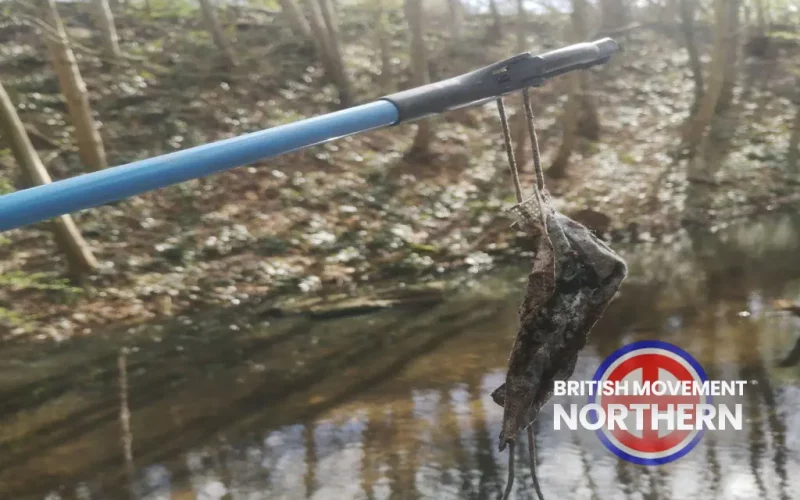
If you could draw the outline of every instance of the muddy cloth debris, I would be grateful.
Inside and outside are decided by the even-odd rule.
[[[574,371],[580,350],[586,345],[589,333],[616,293],[628,273],[626,263],[586,227],[553,209],[545,184],[529,92],[526,88],[522,94],[536,178],[533,197],[524,200],[506,112],[502,97],[496,101],[501,124],[508,163],[517,202],[510,210],[516,215],[515,226],[530,236],[536,249],[524,299],[519,309],[520,325],[511,353],[505,383],[492,393],[493,400],[504,409],[499,450],[509,447],[508,478],[503,500],[510,498],[514,482],[515,443],[520,431],[527,430],[529,461],[534,488],[539,499],[544,500],[536,474],[535,441],[532,425],[537,419],[540,410],[552,397],[555,380],[567,380]]]
[[[590,331],[614,296],[627,274],[627,266],[619,256],[585,227],[553,209],[545,191],[524,202],[511,208],[517,216],[517,225],[535,239],[536,252],[524,299],[519,309],[520,325],[511,353],[505,383],[492,393],[493,400],[505,409],[499,447],[501,451],[511,444],[509,452],[513,455],[515,442],[521,430],[528,429],[531,452],[531,463],[533,468],[533,437],[530,427],[536,419],[542,406],[552,397],[555,380],[567,380],[574,371],[580,350],[585,346]],[[539,494],[538,482],[534,473],[534,480]],[[514,480],[510,473],[509,484]]]

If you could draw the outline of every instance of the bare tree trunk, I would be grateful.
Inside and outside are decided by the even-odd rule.
[[[708,211],[712,204],[715,184],[715,176],[718,165],[716,161],[718,154],[711,134],[706,134],[701,139],[693,154],[689,159],[687,166],[687,177],[688,183],[684,202],[683,217],[684,221],[701,224],[707,222]]]
[[[562,119],[563,134],[561,144],[553,162],[547,171],[547,175],[553,178],[566,177],[569,159],[576,145],[578,131],[582,126],[581,122],[585,120],[585,126],[587,134],[596,133],[599,127],[596,110],[591,99],[586,91],[587,83],[586,75],[582,72],[575,72],[567,76],[569,83],[569,91],[567,104]],[[571,17],[572,22],[570,38],[573,43],[585,39],[587,31],[586,18],[587,7],[586,0],[572,0],[573,10]],[[591,128],[595,130],[587,130]]]
[[[574,149],[577,142],[577,136],[579,116],[580,92],[580,80],[576,72],[567,76],[569,83],[569,91],[568,100],[562,118],[562,122],[563,130],[562,141],[555,157],[550,167],[546,172],[549,177],[556,178],[562,178],[566,176],[569,159]]]
[[[499,36],[502,32],[502,21],[499,10],[496,0],[489,0],[489,5],[493,23],[490,33],[494,36]]]
[[[340,99],[342,106],[350,106],[352,103],[351,83],[347,75],[340,38],[339,26],[335,7],[331,0],[318,0],[321,11],[328,35],[332,58],[335,65],[338,76],[339,84],[344,90],[345,99]]]
[[[519,97],[520,109],[515,118],[516,122],[514,127],[515,145],[515,158],[520,168],[525,165],[528,149],[526,116],[522,105],[523,101],[521,94]],[[526,15],[524,7],[524,0],[517,0],[516,35],[516,50],[519,54],[528,50],[526,38],[527,33],[525,24],[526,20]]]
[[[340,6],[338,0],[329,0],[329,8],[332,13],[334,18],[338,19],[339,14],[340,10]]]
[[[424,38],[424,13],[422,7],[421,0],[405,0],[405,11],[411,34],[411,63],[414,86],[424,85],[430,82],[430,77],[428,68]],[[425,154],[429,152],[432,132],[429,118],[417,121],[418,129],[410,154]]]
[[[624,0],[601,0],[600,5],[602,18],[601,31],[611,31],[627,25],[630,20],[630,12]]]
[[[383,0],[377,0],[376,4],[377,8],[376,21],[376,32],[380,55],[381,65],[380,76],[380,80],[381,91],[385,94],[389,94],[392,90],[391,46],[388,31],[388,20],[384,9]]]
[[[767,28],[766,13],[765,2],[768,0],[755,0],[756,5],[757,27],[757,34],[760,36],[766,36]]]
[[[796,176],[800,175],[800,93],[798,93],[798,97],[796,105],[797,109],[795,115],[792,131],[789,142],[789,147],[787,156],[789,171]],[[800,79],[798,79],[798,88],[800,88]]]
[[[108,56],[115,58],[120,57],[121,53],[118,41],[118,37],[112,12],[107,0],[96,0],[95,9],[95,16],[99,27],[102,33],[104,45],[104,49]]]
[[[65,97],[70,118],[73,125],[81,159],[91,170],[101,170],[108,166],[103,143],[92,114],[86,85],[81,76],[74,54],[69,46],[67,36],[56,7],[55,0],[40,0],[45,21],[53,30],[44,35],[53,66],[58,78],[61,90]]]
[[[600,133],[600,123],[596,105],[589,89],[589,73],[581,70],[578,77],[580,84],[579,94],[580,100],[579,102],[578,131],[580,135],[591,140],[598,140]],[[579,42],[587,40],[589,36],[589,5],[587,0],[573,0],[573,11],[571,15],[571,19],[574,32],[573,42]]]
[[[709,67],[709,83],[696,113],[690,119],[684,139],[693,150],[699,146],[712,119],[724,82],[724,72],[727,55],[728,13],[727,0],[714,0],[715,27],[714,32],[714,47],[711,61]]]
[[[448,0],[449,13],[451,18],[450,20],[451,36],[453,40],[457,42],[461,40],[463,36],[463,6],[460,0]]]
[[[231,66],[237,66],[238,62],[234,53],[224,33],[215,9],[210,0],[199,0],[204,19],[211,34],[215,44],[219,48],[223,55],[226,63]]]
[[[325,71],[332,80],[336,83],[337,77],[335,69],[335,65],[331,60],[329,35],[317,0],[305,0],[309,13],[309,25],[312,33],[315,46],[319,55]]]
[[[684,139],[692,153],[687,170],[688,183],[684,208],[684,219],[688,221],[701,222],[706,220],[708,210],[712,203],[716,172],[720,162],[720,149],[713,130],[707,133],[715,111],[724,82],[724,72],[729,50],[727,39],[729,29],[728,0],[714,0],[714,45],[709,70],[708,85],[695,115],[690,118]]]
[[[45,168],[33,147],[13,104],[1,83],[0,85],[0,130],[8,143],[17,162],[23,170],[23,176],[29,185],[38,185],[50,183],[51,179]],[[78,230],[70,215],[64,215],[49,223],[60,252],[65,255],[68,265],[69,274],[76,278],[96,268],[98,264],[90,249]]]
[[[600,136],[600,122],[596,104],[589,88],[588,73],[579,74],[580,87],[579,126],[578,130],[581,136],[593,141],[598,140]]]
[[[692,115],[696,111],[702,98],[704,91],[703,71],[696,39],[694,23],[696,6],[696,0],[679,0],[679,12],[681,20],[681,30],[684,37],[689,58],[695,86],[694,85],[695,100],[692,107]]]
[[[340,34],[338,25],[338,21],[336,18],[336,10],[331,0],[318,0],[322,16],[328,35],[328,42],[330,43],[333,53],[337,60],[342,61],[342,53],[340,39]]]
[[[331,32],[329,26],[335,26],[332,8],[325,0],[306,0],[309,11],[309,22],[316,48],[326,73],[336,86],[339,93],[340,105],[344,107],[352,104],[351,84],[347,75],[339,43],[338,28]]]
[[[305,38],[310,39],[311,37],[311,29],[299,6],[295,0],[280,0],[282,12],[291,25],[296,34],[300,35]]]
[[[733,94],[738,73],[738,66],[739,54],[741,47],[740,43],[741,39],[739,32],[740,28],[740,14],[741,0],[727,0],[727,23],[726,42],[727,46],[726,53],[726,58],[723,75],[723,82],[719,97],[715,109],[715,113],[721,113],[727,110],[730,106],[733,100]]]

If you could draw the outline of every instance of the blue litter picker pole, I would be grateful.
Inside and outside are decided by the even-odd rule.
[[[214,173],[297,150],[334,139],[377,128],[391,125],[399,119],[396,107],[388,101],[378,101],[371,103],[244,135],[58,181],[11,193],[0,197],[0,232],[68,213],[100,205]]]
[[[523,89],[542,85],[548,78],[571,71],[604,63],[619,49],[612,39],[606,38],[597,41],[577,44],[536,56],[526,52],[483,68],[449,79],[389,95],[374,102],[264,130],[39,186],[0,196],[0,231],[5,231],[73,212],[105,204],[153,190],[309,147],[335,139],[379,128],[391,126],[451,110],[484,103]]]

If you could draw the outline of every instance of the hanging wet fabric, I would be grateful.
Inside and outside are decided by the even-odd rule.
[[[504,499],[508,498],[513,488],[515,444],[520,431],[527,429],[531,472],[538,497],[543,500],[535,470],[535,442],[532,425],[536,420],[542,407],[552,396],[555,381],[568,379],[574,371],[579,353],[586,344],[590,331],[613,298],[627,274],[627,267],[623,259],[585,227],[555,210],[545,189],[528,91],[523,94],[536,175],[536,183],[533,196],[524,202],[502,99],[497,102],[504,135],[506,150],[518,203],[510,209],[517,218],[516,225],[531,238],[536,249],[523,300],[519,310],[520,325],[510,355],[505,383],[492,393],[493,400],[504,409],[499,447],[501,451],[509,446],[509,473]]]

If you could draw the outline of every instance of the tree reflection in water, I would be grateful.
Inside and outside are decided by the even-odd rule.
[[[130,490],[143,499],[214,498],[347,500],[352,499],[500,499],[508,462],[496,448],[502,413],[488,395],[500,382],[514,332],[520,272],[511,270],[486,279],[446,303],[423,309],[393,311],[361,317],[316,322],[294,319],[269,324],[244,322],[242,311],[218,312],[193,324],[146,325],[132,334],[78,339],[57,347],[6,345],[0,362],[0,498],[125,498]],[[681,345],[697,357],[711,377],[757,380],[742,402],[749,422],[744,433],[708,433],[694,451],[676,463],[658,468],[644,468],[617,460],[592,434],[552,430],[552,405],[545,409],[537,426],[540,480],[548,498],[625,499],[792,499],[800,488],[800,371],[785,359],[800,332],[787,329],[785,318],[761,313],[763,305],[778,297],[800,298],[797,223],[779,218],[713,234],[690,234],[669,244],[629,255],[631,278],[592,335],[575,377],[589,378],[604,356],[628,341],[659,338]],[[517,500],[534,498],[524,449],[516,458]],[[120,366],[117,355],[122,342],[131,349]],[[119,419],[128,405],[130,422]],[[133,436],[133,446],[126,446],[125,433]],[[124,390],[119,384],[121,373],[128,379]]]

